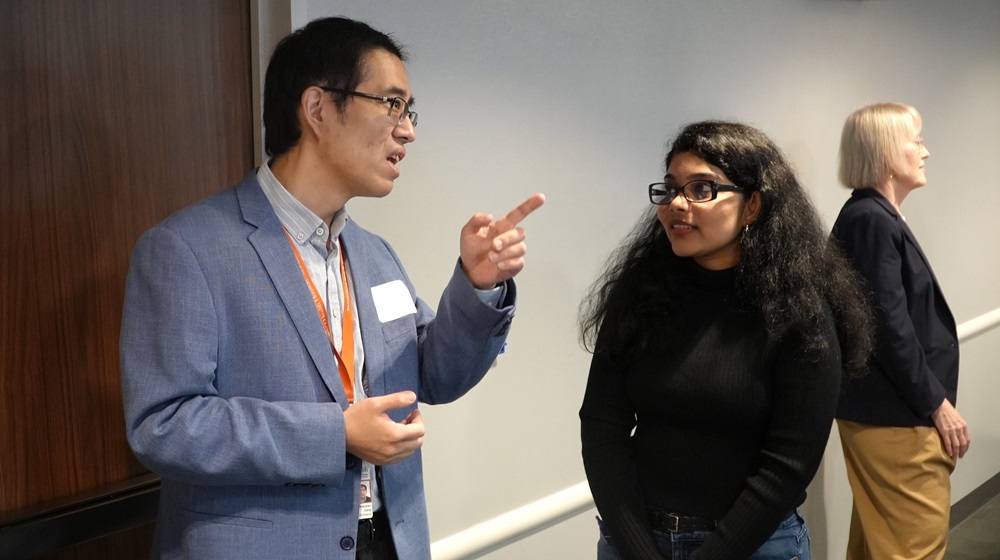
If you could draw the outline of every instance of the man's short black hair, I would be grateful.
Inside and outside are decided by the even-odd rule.
[[[263,101],[263,122],[265,130],[265,152],[272,158],[287,151],[298,143],[301,133],[297,118],[297,113],[302,92],[308,87],[317,85],[353,91],[363,79],[363,61],[371,50],[382,49],[406,62],[406,57],[402,48],[392,37],[375,29],[364,23],[341,17],[329,17],[315,20],[282,39],[275,48],[266,71]],[[334,100],[341,109],[348,101],[347,94],[335,94]]]

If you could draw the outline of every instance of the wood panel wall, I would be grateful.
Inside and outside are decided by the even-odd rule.
[[[242,178],[253,164],[249,1],[243,0],[3,0],[0,4],[0,514],[7,514],[145,473],[125,443],[119,375],[118,343],[125,276],[131,249],[139,234],[175,211]],[[146,528],[56,554],[53,558],[144,558],[148,550],[150,530]]]

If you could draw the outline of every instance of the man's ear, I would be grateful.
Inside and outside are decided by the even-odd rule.
[[[323,100],[325,93],[321,88],[314,86],[310,86],[302,92],[298,114],[303,132],[310,129],[315,137],[320,136],[320,131],[324,125],[324,118],[329,116],[329,112],[324,116],[324,107]]]
[[[745,205],[744,217],[743,221],[745,226],[754,223],[758,218],[762,210],[763,202],[761,193],[757,191],[752,192]]]

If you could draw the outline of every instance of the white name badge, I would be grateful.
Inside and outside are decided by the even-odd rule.
[[[380,322],[385,323],[416,312],[415,306],[410,294],[402,280],[396,280],[370,288]]]
[[[371,465],[364,463],[362,468],[361,483],[360,505],[359,510],[359,519],[369,519],[373,517],[373,497],[374,493],[371,474],[373,469]]]

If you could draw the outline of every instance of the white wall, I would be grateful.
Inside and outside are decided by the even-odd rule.
[[[664,145],[684,123],[707,118],[739,119],[764,129],[787,153],[829,225],[849,193],[836,184],[836,153],[842,121],[854,109],[874,101],[900,101],[915,105],[924,115],[930,185],[908,198],[903,209],[933,264],[959,323],[1000,306],[1000,243],[995,226],[1000,198],[994,167],[1000,148],[1000,6],[995,0],[831,0],[569,1],[512,1],[296,0],[285,2],[293,28],[321,16],[346,15],[394,34],[412,54],[409,67],[421,122],[393,194],[385,200],[351,202],[351,214],[363,225],[389,238],[401,255],[424,298],[435,303],[457,254],[458,229],[474,211],[503,213],[535,191],[546,192],[550,202],[526,221],[530,251],[528,268],[518,277],[520,304],[506,354],[484,382],[456,404],[424,408],[428,431],[424,456],[433,541],[583,480],[577,416],[590,359],[576,343],[575,321],[578,302],[605,259],[646,205],[645,184],[661,178]],[[1000,426],[992,402],[1000,389],[994,375],[1000,359],[1000,330],[964,344],[959,408],[971,425],[974,444],[953,477],[955,501],[1000,471]],[[842,558],[851,501],[836,435],[806,505],[817,560]],[[489,556],[493,559],[593,558],[596,535],[592,515],[585,515]]]

